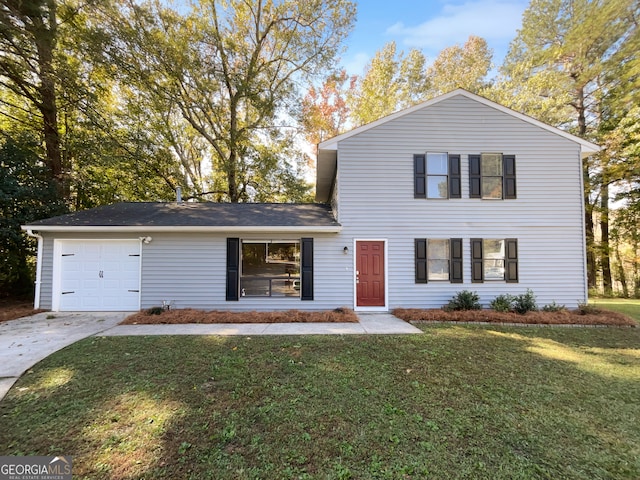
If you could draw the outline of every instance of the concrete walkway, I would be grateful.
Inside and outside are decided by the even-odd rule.
[[[126,312],[110,312],[56,313],[46,312],[32,316],[0,323],[0,401],[19,377],[36,363],[53,353],[84,338],[95,335],[108,336],[149,335],[291,335],[360,334],[411,334],[422,333],[421,330],[387,313],[373,313],[359,314],[359,323],[287,323],[265,324],[207,324],[169,325],[117,325],[130,313]]]

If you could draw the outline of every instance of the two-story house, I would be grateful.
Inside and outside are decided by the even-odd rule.
[[[541,305],[555,301],[573,308],[587,298],[582,172],[582,158],[598,151],[598,146],[463,90],[457,90],[320,143],[319,147],[315,204],[121,203],[39,221],[22,227],[39,240],[35,305],[54,310],[134,310],[167,304],[180,308],[235,310],[328,309],[345,306],[361,311],[386,311],[398,307],[439,308],[461,289],[477,291],[485,305],[502,292],[516,294],[532,289]]]

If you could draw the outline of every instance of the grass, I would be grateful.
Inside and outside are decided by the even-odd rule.
[[[535,479],[640,479],[640,334],[637,328],[557,328],[448,325],[423,326],[424,336],[205,337],[93,337],[53,354],[22,377],[0,404],[0,451],[5,455],[38,455],[69,454],[74,456],[74,478],[109,479],[408,479],[412,478]]]
[[[592,298],[589,303],[598,307],[619,312],[632,318],[640,324],[640,299],[603,298]]]

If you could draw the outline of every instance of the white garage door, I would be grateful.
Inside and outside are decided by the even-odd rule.
[[[61,242],[59,263],[60,269],[59,310],[64,311],[134,311],[139,309],[140,287],[140,242],[136,240],[86,241],[66,240]]]

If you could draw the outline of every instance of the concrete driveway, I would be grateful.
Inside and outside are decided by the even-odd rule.
[[[115,326],[127,316],[130,312],[117,312],[57,313],[45,312],[36,315],[0,323],[0,401],[19,377],[36,363],[58,350],[89,336],[100,333]]]

